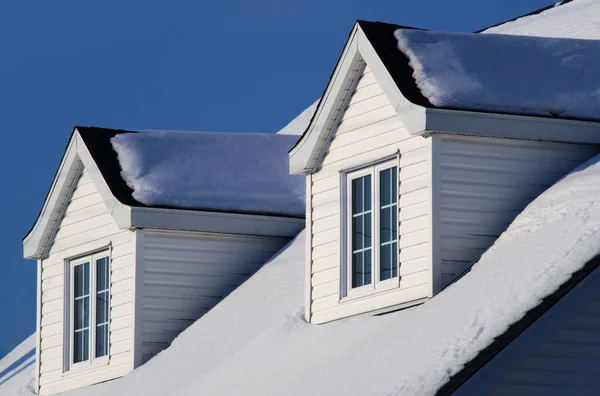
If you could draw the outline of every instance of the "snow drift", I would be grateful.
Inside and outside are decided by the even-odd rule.
[[[400,29],[395,32],[399,49],[409,57],[414,79],[422,93],[436,107],[520,114],[579,118],[598,120],[600,112],[600,41],[487,34],[453,33]]]
[[[297,136],[287,135],[252,133],[163,132],[121,133],[110,140],[117,154],[122,171],[122,177],[133,190],[133,196],[137,201],[150,206],[165,206],[188,209],[199,209],[297,216],[305,216],[305,181],[303,176],[291,176],[288,171],[288,151],[296,142]]]

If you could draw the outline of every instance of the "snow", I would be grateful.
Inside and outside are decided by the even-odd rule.
[[[122,379],[74,391],[71,395],[80,396],[141,394],[147,396],[171,394],[184,395],[332,395],[429,395],[529,310],[554,291],[591,258],[600,252],[600,184],[600,155],[575,170],[532,202],[464,277],[424,304],[413,308],[381,316],[352,318],[323,325],[309,325],[303,319],[304,267],[304,232],[252,277],[175,340],[171,346],[145,365]]]
[[[0,361],[0,395],[5,396],[25,396],[34,394],[35,362],[35,348],[36,338],[34,333],[3,358]]]
[[[554,37],[589,39],[600,39],[600,2],[597,0],[573,0],[571,2],[556,6],[541,13],[517,19],[516,21],[510,22],[485,30],[485,33],[489,33]]]
[[[180,208],[303,216],[305,212],[305,181],[303,176],[290,176],[288,170],[288,151],[296,142],[298,136],[254,133],[167,132],[126,133],[118,135],[111,139],[122,169],[122,177],[133,190],[133,198],[148,206],[166,206]]]
[[[492,34],[448,33],[400,29],[395,34],[400,50],[409,57],[414,79],[424,96],[436,107],[522,114],[591,119],[600,119],[600,41],[568,39],[544,38]]]
[[[277,133],[279,134],[296,135],[302,135],[308,127],[313,116],[320,100],[321,99],[317,99],[313,104],[306,109]]]

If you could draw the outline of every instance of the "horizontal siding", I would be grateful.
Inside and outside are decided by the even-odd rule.
[[[47,258],[42,261],[41,281],[42,293],[40,342],[40,390],[42,394],[51,394],[120,377],[133,369],[132,313],[133,303],[133,235],[129,230],[121,231],[114,223],[87,171],[84,170],[70,199]],[[65,264],[68,259],[88,252],[112,244],[111,267],[110,364],[83,372],[63,374],[64,350],[64,310]]]
[[[457,395],[512,395],[516,396],[533,395],[600,395],[600,294],[600,270],[596,269],[592,274],[555,305],[535,323],[485,366],[457,391]]]
[[[486,251],[515,218],[531,201],[565,174],[598,152],[596,148],[589,146],[560,144],[502,139],[447,137],[435,137],[440,143],[439,158],[434,159],[439,176],[439,215],[440,257],[444,287],[466,270]]]
[[[167,233],[143,231],[143,282],[141,286],[141,361],[145,362],[168,346],[178,334],[207,312],[227,295],[251,276],[260,266],[281,249],[289,239],[224,235],[209,235],[193,233]]]
[[[371,71],[367,67],[357,85],[323,160],[321,168],[311,176],[311,261],[311,274],[310,283],[312,322],[319,323],[425,297],[429,294],[430,263],[429,258],[429,166],[430,148],[428,139],[410,136]],[[341,228],[340,197],[341,193],[340,172],[386,158],[400,151],[399,200],[401,280],[399,289],[366,300],[340,303],[340,264]]]

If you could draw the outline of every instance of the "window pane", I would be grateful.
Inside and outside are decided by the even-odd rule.
[[[353,288],[371,284],[371,251],[369,248],[368,250],[361,252],[353,254],[352,285]]]
[[[107,290],[109,287],[109,271],[108,258],[104,257],[96,261],[97,285],[96,289],[99,291]]]
[[[398,184],[397,180],[398,172],[397,167],[393,167],[392,169],[391,167],[391,174],[392,192],[391,190],[392,198],[392,203],[397,203],[398,199],[398,195],[397,190]]]
[[[96,335],[96,343],[95,356],[98,357],[106,356],[108,353],[108,323],[101,325],[97,326]]]
[[[391,221],[391,217],[392,207],[388,207],[380,210],[380,242],[383,243],[388,242],[392,239]]]
[[[89,263],[83,263],[85,264],[78,265],[74,267],[74,297],[76,298],[85,295],[89,295]]]
[[[380,280],[384,280],[392,278],[392,244],[381,246],[380,251]]]
[[[391,181],[392,173],[392,169],[387,169],[380,172],[380,205],[382,206],[389,205],[392,201],[392,179]]]
[[[88,360],[89,358],[89,329],[74,333],[74,349],[73,362],[76,363]]]
[[[364,237],[363,242],[363,248],[367,248],[371,246],[371,215],[372,214],[368,213],[363,216],[364,220],[363,226],[364,228],[363,233]]]
[[[398,275],[398,249],[397,242],[395,242],[391,244],[392,260],[392,277],[397,277]]]
[[[74,301],[74,330],[77,330],[89,327],[90,314],[90,300],[89,296],[79,298]]]
[[[363,211],[367,211],[371,210],[371,177],[372,176],[368,175],[363,177],[364,181],[364,204]]]
[[[107,291],[97,294],[96,309],[96,323],[99,325],[108,322],[108,313],[109,305],[108,303],[109,295]]]
[[[355,251],[364,248],[363,239],[364,231],[363,226],[364,220],[364,216],[360,215],[352,218],[353,223],[352,232],[352,250]]]
[[[363,212],[363,178],[360,178],[352,180],[352,214],[355,214]]]
[[[391,210],[391,225],[390,223],[391,234],[392,240],[397,240],[397,239],[398,219],[397,221],[398,210],[397,205],[395,205],[390,208]]]

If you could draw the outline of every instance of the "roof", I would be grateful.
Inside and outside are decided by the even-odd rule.
[[[588,39],[600,39],[600,3],[595,0],[572,0],[568,1],[563,1],[556,4],[489,28],[484,29],[480,32],[487,33],[505,34],[516,35],[525,35],[545,37],[554,37]]]
[[[125,206],[201,210],[300,217],[304,216],[305,183],[302,177],[288,175],[287,170],[287,149],[295,143],[297,136],[259,133],[225,133],[157,131],[139,132],[86,127],[76,127],[114,196]]]
[[[148,228],[288,237],[292,237],[304,227],[304,179],[287,174],[287,150],[298,137],[291,135],[189,132],[140,132],[89,127],[75,127],[44,203],[35,222],[23,241],[25,258],[34,259],[45,258],[83,168],[87,169],[106,207],[119,229]]]
[[[429,395],[442,388],[449,377],[504,338],[513,336],[525,324],[521,318],[533,318],[565,294],[597,264],[600,213],[597,209],[597,198],[600,188],[596,182],[600,174],[600,156],[577,168],[531,203],[463,278],[422,305],[378,316],[363,316],[320,325],[308,325],[303,318],[305,233],[300,235],[218,305],[174,340],[170,347],[130,375],[114,381],[73,391],[75,396],[139,393],[150,396],[169,394],[192,395],[198,394],[257,395],[279,395],[284,388],[287,395],[326,394],[361,395]],[[540,244],[553,247],[541,250]]]

